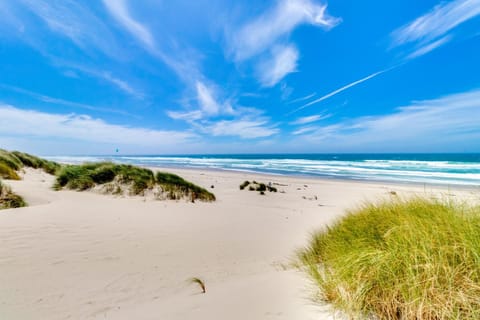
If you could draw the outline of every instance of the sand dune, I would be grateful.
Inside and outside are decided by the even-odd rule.
[[[308,299],[310,292],[308,280],[295,270],[281,268],[288,263],[295,250],[305,244],[311,231],[331,222],[348,209],[364,200],[388,197],[392,189],[400,195],[416,192],[454,193],[464,198],[477,195],[467,190],[450,191],[420,187],[271,176],[240,173],[177,169],[172,171],[214,192],[218,200],[214,203],[191,203],[184,201],[152,201],[141,198],[118,198],[88,192],[52,191],[53,177],[39,171],[27,170],[22,181],[9,182],[13,190],[25,197],[30,207],[0,211],[0,319],[310,319],[331,319],[328,307],[313,306]],[[245,179],[275,183],[280,192],[262,195],[238,188]],[[199,287],[186,281],[193,277],[200,277],[206,284],[207,292],[203,295]]]

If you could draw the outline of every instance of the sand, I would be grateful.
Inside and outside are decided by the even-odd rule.
[[[332,222],[343,214],[345,209],[352,208],[364,201],[391,197],[391,190],[401,196],[417,193],[449,194],[455,197],[477,197],[478,191],[453,190],[416,186],[286,177],[244,173],[198,170],[168,169],[216,193],[217,201],[212,203],[177,201],[153,201],[140,197],[122,198],[97,194],[90,192],[52,191],[53,177],[37,170],[26,170],[23,181],[7,181],[14,191],[25,197],[30,207],[0,211],[0,319],[201,319],[332,319],[329,306],[317,306],[309,300],[312,290],[308,280],[302,273],[290,268],[285,269],[296,250],[306,244],[310,233]],[[258,192],[240,191],[239,185],[245,180],[275,183],[280,192],[260,196]],[[207,293],[203,294],[198,286],[187,281],[194,276],[205,281]]]

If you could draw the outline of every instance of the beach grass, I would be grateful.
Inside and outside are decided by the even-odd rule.
[[[205,189],[185,180],[179,176],[174,174],[163,172],[157,172],[155,177],[157,182],[161,187],[167,193],[171,199],[177,199],[185,195],[193,201],[197,199],[207,201],[215,201],[216,199],[214,194],[210,192]]]
[[[150,169],[142,168],[130,165],[118,164],[107,162],[101,162],[97,163],[88,163],[80,165],[69,165],[65,166],[58,172],[56,182],[54,188],[58,190],[64,188],[81,191],[90,189],[100,185],[105,185],[104,189],[106,193],[117,194],[122,194],[125,188],[130,195],[144,195],[149,190],[158,189],[160,193],[165,194],[167,199],[178,199],[187,198],[193,200],[197,199],[207,201],[215,201],[215,196],[206,190],[176,175],[169,173],[159,172],[155,175]]]
[[[298,252],[298,266],[307,272],[318,291],[315,298],[330,303],[337,309],[353,318],[398,319],[480,319],[480,207],[452,201],[417,197],[408,200],[396,197],[388,201],[365,204],[356,210],[351,211],[334,225],[314,234],[308,247]]]
[[[37,169],[43,169],[45,172],[53,175],[60,169],[61,165],[55,162],[44,159],[25,153],[17,151],[13,151],[11,152],[0,148],[0,174],[3,178],[8,179],[18,180],[21,178],[14,172],[20,170],[24,167],[29,167]],[[11,174],[13,170],[14,174]]]
[[[20,196],[16,194],[11,191],[10,187],[6,186],[0,179],[0,209],[4,209],[15,208],[23,207],[27,205],[23,198]]]
[[[11,180],[20,180],[20,177],[15,170],[5,164],[6,163],[0,162],[0,178]]]

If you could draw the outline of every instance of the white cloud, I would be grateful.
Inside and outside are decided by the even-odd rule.
[[[171,110],[167,111],[167,115],[171,118],[177,120],[183,120],[189,122],[221,115],[232,115],[235,113],[228,99],[220,103],[217,97],[217,92],[213,86],[209,86],[203,82],[197,80],[195,87],[195,98],[199,109],[187,111],[175,111]]]
[[[455,0],[448,2],[443,2],[435,7],[428,13],[419,17],[413,21],[399,28],[391,33],[393,47],[404,45],[410,43],[416,44],[416,54],[412,54],[408,57],[414,58],[433,50],[448,42],[445,36],[452,30],[461,24],[479,15],[480,15],[480,1],[476,0]]]
[[[302,135],[308,133],[313,132],[318,130],[318,127],[310,126],[308,127],[304,127],[296,130],[291,133],[294,135]]]
[[[297,61],[299,57],[298,51],[292,44],[287,46],[281,46],[275,47],[272,51],[272,56],[266,59],[260,63],[258,67],[259,79],[263,87],[271,87],[275,85],[287,75],[290,73],[295,72],[297,68]]]
[[[448,35],[444,37],[430,43],[424,46],[421,46],[416,50],[407,56],[407,59],[412,59],[426,54],[434,50],[450,41],[452,38],[452,36]]]
[[[141,41],[146,46],[151,49],[155,47],[154,39],[148,28],[143,25],[137,21],[132,17],[130,13],[127,5],[126,0],[103,0],[104,4],[109,11],[133,36]]]
[[[325,114],[327,115],[315,115],[303,117],[301,117],[290,123],[290,124],[295,125],[306,124],[311,123],[328,118],[332,115],[329,114]]]
[[[97,49],[112,57],[117,57],[119,51],[113,35],[110,31],[106,24],[88,9],[78,2],[69,0],[59,1],[29,0],[21,0],[15,5],[21,5],[42,20],[47,25],[50,30],[71,40],[76,45],[84,50]],[[48,49],[42,41],[43,35],[37,31],[37,26],[26,19],[22,19],[22,39],[31,45],[42,51],[48,51]],[[16,14],[21,14],[21,7],[11,7],[11,11],[15,10]]]
[[[202,111],[208,115],[215,115],[219,113],[221,109],[221,107],[214,97],[213,98],[212,90],[208,88],[205,84],[199,81],[198,80],[196,84],[197,98]]]
[[[280,129],[269,126],[267,120],[256,120],[240,119],[238,120],[224,120],[216,122],[205,127],[205,131],[214,136],[237,136],[248,139],[261,138],[269,137],[279,132]]]
[[[135,89],[127,82],[111,75],[111,73],[107,72],[106,72],[101,73],[101,74],[103,78],[113,84],[120,89],[126,93],[140,99],[144,97],[144,95],[136,89]]]
[[[360,117],[325,127],[319,127],[315,132],[311,132],[304,137],[309,140],[314,140],[332,148],[344,148],[351,151],[357,150],[370,151],[401,151],[422,150],[426,151],[439,150],[454,150],[458,147],[468,147],[472,150],[478,150],[480,143],[472,146],[472,141],[479,141],[480,135],[480,89],[446,96],[437,99],[413,102],[411,105],[399,108],[396,112],[388,115]]]
[[[163,147],[186,143],[198,137],[192,133],[184,132],[138,128],[113,124],[110,124],[100,119],[94,119],[87,115],[63,114],[55,114],[36,111],[19,109],[12,106],[4,105],[0,105],[0,113],[3,115],[0,118],[0,134],[7,136],[44,138],[48,141],[50,139],[70,139],[95,143],[113,143],[121,145],[159,147]]]
[[[318,4],[311,0],[280,0],[275,7],[241,27],[230,35],[230,49],[233,54],[236,61],[241,61],[252,57],[261,53],[272,46],[280,38],[289,34],[298,26],[302,24],[308,24],[324,28],[329,29],[337,25],[341,20],[330,16],[325,12],[327,6]]]

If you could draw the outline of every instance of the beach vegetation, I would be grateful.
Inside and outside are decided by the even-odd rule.
[[[23,166],[22,162],[15,155],[8,151],[3,149],[0,149],[0,163],[1,163],[15,171],[20,170]]]
[[[4,209],[15,208],[23,207],[27,205],[26,203],[22,197],[12,192],[11,188],[6,185],[0,180],[0,209]]]
[[[97,185],[109,183],[114,181],[117,182],[118,186],[123,185],[128,187],[130,194],[137,195],[142,194],[145,190],[153,187],[154,183],[154,176],[151,170],[129,165],[115,164],[108,162],[101,162],[97,163],[89,163],[78,165],[69,165],[65,166],[59,171],[54,189],[59,189],[64,188],[81,191],[93,188]],[[108,187],[107,190],[114,190],[114,187]]]
[[[251,183],[247,180],[245,181],[239,186],[240,190],[243,190]]]
[[[177,175],[169,173],[163,172],[157,172],[155,178],[157,183],[163,190],[167,192],[169,199],[177,199],[181,198],[186,197],[190,198],[193,202],[197,199],[207,201],[215,201],[215,195],[205,189],[185,180],[181,177]]]
[[[251,182],[247,180],[248,181],[245,181],[239,186],[240,190],[244,190],[247,186],[249,191],[258,191],[261,195],[265,195],[266,190],[267,191],[272,192],[277,192],[278,190],[269,183],[268,185],[264,183],[260,183],[255,181]]]
[[[0,178],[11,180],[20,180],[20,177],[15,170],[5,164],[6,163],[0,162]]]
[[[43,169],[47,173],[54,175],[61,165],[55,162],[44,159],[25,153],[17,151],[10,152],[2,149],[0,149],[0,165],[2,165],[3,169],[0,169],[4,172],[6,171],[5,167],[10,168],[10,171],[16,171],[20,170],[24,167],[30,167],[36,169]],[[6,176],[5,179],[9,179]],[[9,178],[12,179],[17,179],[15,178]]]
[[[116,164],[109,162],[99,162],[97,163],[87,163],[80,165],[66,165],[58,172],[56,182],[54,188],[58,190],[64,188],[81,191],[91,189],[102,185],[104,193],[120,195],[126,192],[131,195],[144,195],[148,191],[156,192],[159,198],[164,197],[168,199],[176,200],[184,198],[193,200],[214,201],[216,197],[205,189],[185,180],[179,176],[171,173],[159,172],[156,175],[149,169],[123,164]]]
[[[334,307],[353,318],[396,319],[480,319],[480,207],[452,201],[418,197],[410,199],[395,197],[386,202],[367,203],[352,211],[331,226],[313,234],[309,246],[298,252],[298,266],[308,274],[318,290],[315,298],[331,303]]]

